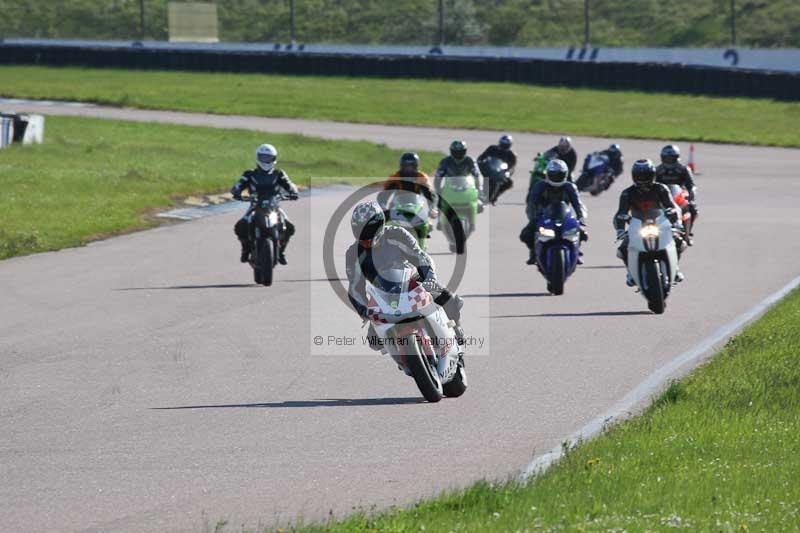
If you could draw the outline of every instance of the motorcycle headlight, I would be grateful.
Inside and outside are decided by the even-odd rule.
[[[640,236],[644,239],[653,238],[657,238],[660,234],[660,229],[656,226],[652,225],[643,226],[640,230]]]
[[[545,238],[549,238],[551,239],[555,237],[555,232],[553,229],[542,227],[540,227],[538,231],[540,236]]]

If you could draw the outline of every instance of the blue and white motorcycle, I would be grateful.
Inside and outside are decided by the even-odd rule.
[[[581,231],[578,219],[571,207],[565,201],[554,204],[542,212],[537,222],[537,237],[535,247],[538,268],[547,281],[547,290],[554,295],[561,295],[564,291],[564,285],[568,277],[574,273],[578,262]]]
[[[596,196],[608,189],[614,180],[615,175],[608,156],[599,152],[593,152],[586,156],[582,172],[577,181],[576,185],[580,191],[589,192],[592,196]]]

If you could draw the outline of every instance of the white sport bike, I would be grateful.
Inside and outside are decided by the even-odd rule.
[[[675,240],[675,230],[662,209],[652,209],[642,218],[634,216],[630,220],[628,230],[628,272],[647,301],[649,309],[656,314],[662,314],[666,307],[666,300],[675,281],[675,277],[678,270],[678,255]]]
[[[454,328],[456,323],[449,319],[445,311],[433,301],[433,297],[418,283],[415,269],[402,265],[381,272],[372,283],[367,283],[368,315],[377,336],[376,340],[384,351],[388,353],[405,373],[413,378],[425,399],[430,402],[439,402],[443,396],[460,397],[467,389],[467,378]]]

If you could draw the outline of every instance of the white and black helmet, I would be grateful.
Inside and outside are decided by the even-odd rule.
[[[563,161],[559,159],[552,159],[547,165],[545,175],[545,181],[549,184],[553,186],[561,187],[567,182],[567,178],[569,171],[567,164]]]
[[[680,148],[676,145],[667,145],[662,148],[660,155],[661,161],[664,165],[669,167],[673,166],[677,164],[680,158]]]
[[[270,144],[261,144],[256,151],[256,160],[258,167],[265,171],[269,172],[274,169],[278,154],[276,148]]]
[[[498,145],[501,149],[506,150],[511,150],[513,143],[513,139],[511,135],[505,134],[499,138]]]
[[[383,210],[377,202],[373,201],[365,201],[357,205],[354,209],[351,218],[351,227],[354,237],[358,240],[372,240],[385,223],[385,216]]]

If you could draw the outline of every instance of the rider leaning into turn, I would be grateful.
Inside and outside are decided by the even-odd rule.
[[[629,238],[626,230],[626,226],[633,216],[643,217],[646,212],[652,209],[661,208],[672,224],[678,224],[680,209],[674,201],[668,187],[656,181],[656,169],[650,160],[642,159],[635,162],[632,168],[632,177],[634,184],[623,191],[620,196],[619,207],[613,221],[617,234],[617,239],[622,240],[617,253],[627,267],[628,259],[628,248]],[[676,275],[676,281],[682,281],[685,277],[678,268]],[[630,286],[636,285],[628,272],[626,283]]]
[[[685,189],[688,193],[689,207],[693,222],[697,218],[698,212],[696,200],[696,190],[693,173],[690,168],[680,163],[680,150],[678,146],[674,145],[667,145],[660,152],[661,163],[656,169],[656,181],[668,186],[675,184]]]
[[[530,191],[526,203],[526,213],[529,221],[520,234],[520,240],[528,246],[530,254],[527,264],[532,265],[536,263],[535,245],[538,232],[538,219],[543,210],[556,203],[564,201],[571,206],[581,226],[582,240],[586,240],[587,236],[584,229],[587,212],[585,207],[580,200],[578,191],[575,185],[567,180],[568,172],[567,164],[559,159],[554,159],[548,163],[544,180],[537,182]]]
[[[406,229],[392,225],[385,225],[385,215],[379,204],[373,201],[367,201],[356,206],[351,217],[351,226],[356,241],[346,251],[346,272],[349,284],[348,297],[355,312],[363,319],[367,319],[366,281],[372,282],[382,271],[399,263],[404,263],[416,269],[419,276],[419,282],[433,297],[435,303],[443,308],[447,314],[456,324],[455,330],[458,343],[463,346],[464,342],[463,330],[460,326],[460,317],[463,300],[438,282],[434,262],[428,254],[420,248],[415,238]],[[375,338],[374,330],[370,327],[369,338],[371,347],[376,351],[381,347],[371,341]]]
[[[460,140],[454,140],[450,146],[450,155],[441,160],[435,174],[434,187],[436,193],[440,195],[443,185],[444,178],[472,175],[475,179],[476,185],[480,198],[483,199],[483,177],[480,172],[476,163],[471,157],[467,155],[467,144]]]
[[[277,160],[277,150],[271,144],[263,144],[256,149],[256,168],[245,171],[230,191],[235,199],[241,199],[242,192],[247,190],[251,196],[258,196],[260,200],[267,200],[283,192],[293,199],[297,199],[298,189],[283,170],[275,167]],[[234,231],[241,244],[241,262],[246,263],[249,259],[251,250],[250,235],[250,224],[252,217],[249,211],[234,225]],[[285,253],[286,248],[291,237],[295,232],[295,226],[288,218],[283,210],[279,209],[283,229],[280,238],[280,248],[278,252],[278,261],[283,265],[287,264]]]
[[[497,158],[504,162],[508,165],[509,172],[512,176],[517,165],[517,157],[515,153],[512,149],[513,143],[513,139],[510,135],[504,134],[499,139],[498,143],[487,147],[477,160],[479,164],[491,157]]]

